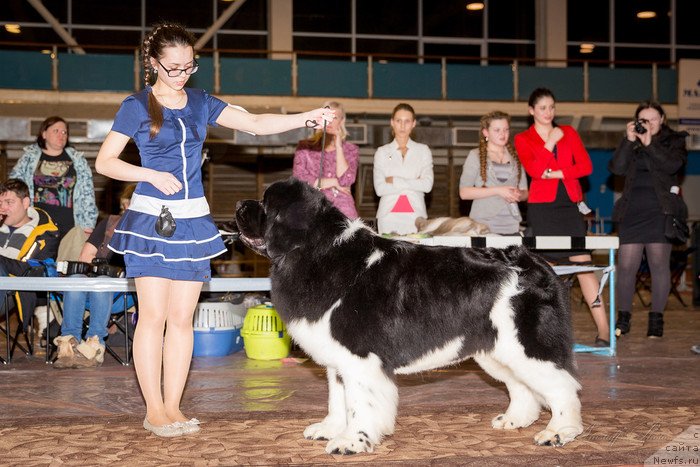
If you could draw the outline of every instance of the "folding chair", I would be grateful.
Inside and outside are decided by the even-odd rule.
[[[122,359],[115,351],[109,340],[109,336],[105,341],[105,345],[106,351],[122,365],[129,365],[132,357],[132,349],[131,344],[133,340],[133,336],[130,332],[128,310],[137,305],[136,298],[136,294],[132,293],[119,292],[114,296],[110,318],[107,325],[108,329],[113,325],[124,334],[124,358]],[[123,317],[123,323],[119,321]]]
[[[673,250],[671,254],[670,264],[671,274],[671,289],[670,293],[674,295],[681,303],[685,308],[687,305],[678,291],[679,284],[688,265],[690,255],[696,251],[696,247],[689,247],[682,250]]]
[[[37,296],[36,292],[27,292],[5,291],[2,303],[5,309],[5,322],[4,326],[0,325],[0,332],[5,333],[6,345],[6,358],[0,357],[0,363],[6,364],[11,362],[12,357],[16,348],[18,348],[28,356],[34,354],[33,310],[37,301]],[[13,312],[17,312],[17,328],[12,335],[10,324],[10,318]],[[32,269],[25,271],[26,275],[30,275],[36,272]],[[20,337],[24,337],[25,345],[20,344]]]
[[[24,317],[21,311],[21,307],[14,306],[15,299],[12,297],[18,293],[11,291],[5,291],[3,303],[5,310],[5,322],[4,326],[0,325],[0,332],[5,333],[6,347],[6,358],[0,357],[0,363],[5,364],[10,363],[17,347],[27,355],[33,355],[33,337],[30,337],[29,327],[32,326],[32,317],[30,316],[26,327],[24,323]],[[13,335],[11,331],[10,318],[15,310],[17,311],[18,325]],[[26,347],[19,342],[20,336],[24,337]]]

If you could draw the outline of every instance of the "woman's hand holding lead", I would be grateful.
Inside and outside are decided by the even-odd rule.
[[[325,108],[320,108],[309,111],[305,114],[306,120],[315,122],[322,129],[324,122],[328,123],[336,118],[335,113],[335,109]]]

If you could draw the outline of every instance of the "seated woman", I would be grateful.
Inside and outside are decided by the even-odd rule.
[[[514,147],[509,141],[510,115],[499,111],[495,111],[482,116],[479,147],[470,151],[464,164],[459,189],[460,199],[473,201],[469,216],[474,220],[487,225],[491,233],[506,234],[518,234],[522,219],[517,202],[526,200],[528,196],[527,179]]]
[[[323,160],[321,160],[322,148],[323,130],[319,129],[310,138],[299,143],[295,153],[293,167],[293,175],[315,187],[319,187],[326,197],[342,212],[350,219],[356,219],[358,215],[351,191],[351,185],[355,182],[359,156],[359,150],[356,145],[346,142],[347,132],[345,125],[345,113],[342,105],[337,102],[326,102],[323,106],[328,106],[336,111],[336,118],[326,125],[327,137]],[[322,166],[323,174],[319,175]]]

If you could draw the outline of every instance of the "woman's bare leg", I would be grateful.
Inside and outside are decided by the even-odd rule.
[[[180,412],[180,403],[189,372],[193,348],[193,315],[202,286],[202,282],[184,281],[172,281],[170,295],[170,307],[167,319],[167,323],[163,353],[163,388],[165,411],[169,419],[182,422],[189,420]]]
[[[596,304],[595,307],[593,304],[598,297],[599,281],[594,272],[577,274],[582,293],[586,302],[588,305],[593,319],[597,329],[598,337],[607,340],[609,339],[610,329],[604,302],[601,296],[600,301],[600,305]],[[575,262],[587,262],[591,261],[591,255],[578,255],[570,257],[570,261]]]
[[[161,393],[161,372],[163,357],[163,334],[169,306],[172,280],[156,277],[140,277],[135,279],[138,297],[139,319],[134,333],[133,350],[133,358],[140,388],[146,404],[146,415],[149,422],[156,426],[168,425],[174,421],[168,417]]]

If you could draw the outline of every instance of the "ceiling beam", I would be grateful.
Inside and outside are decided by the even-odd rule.
[[[201,49],[211,38],[247,0],[236,0],[231,4],[197,41],[194,46],[195,51]]]
[[[52,27],[57,34],[63,39],[65,43],[72,47],[72,48],[77,54],[84,55],[85,51],[80,47],[75,39],[62,27],[60,23],[42,3],[41,0],[27,0],[29,4],[33,6],[37,11]]]

